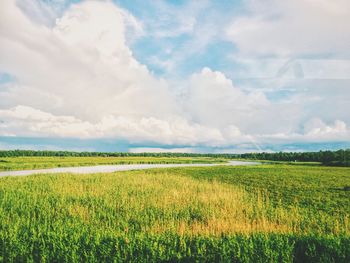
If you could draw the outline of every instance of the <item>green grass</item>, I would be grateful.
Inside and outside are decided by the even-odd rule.
[[[281,202],[285,205],[292,205],[296,203],[300,206],[317,211],[320,210],[335,213],[345,213],[350,214],[350,191],[344,191],[344,187],[350,186],[350,168],[340,167],[325,167],[319,166],[311,167],[307,166],[273,165],[261,165],[257,166],[248,166],[232,167],[228,166],[214,167],[208,167],[201,169],[185,168],[177,170],[178,175],[189,176],[199,180],[214,181],[218,181],[223,183],[242,186],[249,191],[254,191],[258,189],[266,191],[270,200],[276,203]],[[157,172],[162,173],[162,171]]]
[[[34,169],[38,169],[60,167],[85,166],[94,165],[105,165],[128,164],[155,164],[186,163],[211,163],[226,162],[226,160],[215,158],[199,157],[201,158],[183,157],[170,157],[172,158],[164,157],[4,157],[0,159],[0,171],[19,170]]]
[[[79,175],[63,174],[0,178],[0,261],[9,262],[35,261],[48,262],[251,262],[350,262],[350,191],[344,191],[344,185],[350,185],[350,168],[332,168],[307,166],[264,165],[253,167],[207,167],[160,169],[105,174]]]

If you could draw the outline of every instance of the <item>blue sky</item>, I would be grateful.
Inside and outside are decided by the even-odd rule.
[[[123,151],[154,151],[225,152],[300,150],[347,147],[350,140],[350,116],[347,112],[350,104],[350,31],[349,27],[350,3],[345,0],[305,0],[187,1],[130,1],[4,0],[0,5],[0,148],[57,149]]]

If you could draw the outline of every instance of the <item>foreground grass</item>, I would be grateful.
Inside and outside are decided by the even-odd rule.
[[[106,174],[84,175],[40,175],[21,178],[0,178],[0,258],[5,262],[17,261],[80,262],[122,261],[143,262],[155,261],[260,262],[350,262],[349,192],[339,190],[344,184],[350,184],[349,169],[343,168],[329,170],[322,167],[305,167],[275,165],[255,167],[213,167],[164,169]]]
[[[225,160],[217,158],[211,158],[201,157],[199,158],[185,157],[116,157],[4,157],[0,159],[0,171],[19,170],[34,169],[38,169],[60,167],[85,166],[94,165],[105,165],[128,164],[168,164],[177,163],[181,164],[186,163],[211,163],[226,162]]]

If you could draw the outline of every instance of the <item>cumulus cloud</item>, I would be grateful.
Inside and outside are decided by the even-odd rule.
[[[0,69],[17,77],[20,86],[5,94],[7,101],[12,101],[14,106],[17,104],[30,106],[34,108],[42,109],[41,98],[45,98],[47,111],[57,114],[71,115],[90,120],[97,119],[106,114],[128,114],[139,116],[146,114],[156,116],[176,113],[176,106],[171,99],[165,82],[157,79],[149,72],[147,68],[136,61],[126,43],[125,36],[125,11],[121,11],[110,2],[99,2],[89,1],[72,7],[58,20],[53,28],[35,25],[12,1],[6,0],[1,15],[1,38],[0,55],[2,59],[0,63]]]
[[[247,92],[237,86],[221,72],[206,67],[184,80],[184,92],[182,97],[174,95],[168,81],[152,74],[149,69],[135,58],[128,44],[128,28],[132,27],[138,32],[142,31],[142,24],[129,13],[109,1],[87,1],[71,6],[50,25],[44,18],[34,21],[28,15],[39,12],[45,7],[36,7],[26,11],[13,0],[3,0],[0,9],[0,72],[5,72],[15,77],[16,81],[0,86],[0,136],[28,136],[98,138],[121,138],[134,142],[148,141],[167,144],[222,146],[245,142],[255,144],[256,140],[291,136],[297,140],[306,136],[325,138],[331,133],[334,139],[336,134],[342,133],[344,138],[349,135],[345,122],[341,120],[330,126],[322,123],[306,125],[304,130],[300,131],[300,124],[303,120],[303,104],[292,102],[274,103],[269,100],[264,93],[254,90]],[[190,27],[180,32],[192,31]]]
[[[14,136],[18,135],[27,136],[35,136],[39,135],[46,136],[50,135],[74,137],[83,137],[88,135],[93,127],[89,122],[82,121],[72,116],[57,116],[29,107],[20,105],[10,109],[4,110],[0,110],[0,117],[2,121],[0,124],[1,129],[0,136]]]
[[[308,136],[318,136],[337,136],[346,134],[348,131],[347,127],[345,123],[345,122],[338,120],[334,121],[334,123],[329,125],[325,124],[322,120],[318,118],[316,118],[309,120],[304,126],[305,134]]]
[[[100,121],[93,123],[76,118],[72,116],[59,116],[29,107],[20,105],[10,109],[0,110],[0,119],[2,120],[0,124],[0,136],[13,136],[17,135],[26,136],[45,136],[91,138],[116,137],[126,139],[135,142],[150,141],[168,144],[184,144],[193,145],[200,144],[217,145],[225,142],[220,131],[216,129],[188,122],[184,118],[176,117],[165,119],[161,119],[150,117],[134,118],[130,116],[117,116],[109,115],[102,117]]]
[[[9,109],[2,111],[2,121],[7,128],[6,134],[72,136],[93,136],[110,135],[123,137],[127,135],[132,138],[157,139],[162,140],[162,134],[170,136],[168,119],[178,118],[179,109],[169,91],[167,82],[153,76],[147,68],[135,59],[126,43],[125,34],[128,21],[136,21],[126,11],[120,9],[110,2],[89,1],[70,7],[52,28],[37,24],[28,18],[13,1],[6,0],[2,4],[0,19],[0,57],[0,71],[7,72],[16,77],[18,82],[1,91],[0,107]],[[182,120],[179,126],[187,122]],[[156,137],[158,132],[160,137]]]
[[[255,90],[248,93],[235,86],[231,80],[226,77],[223,73],[204,68],[201,72],[193,75],[190,82],[189,97],[189,103],[188,107],[193,116],[194,120],[205,125],[216,127],[230,134],[254,134],[278,132],[288,133],[292,131],[299,120],[300,114],[300,107],[292,103],[271,103],[263,93]]]

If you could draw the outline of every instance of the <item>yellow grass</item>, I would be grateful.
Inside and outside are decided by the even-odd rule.
[[[322,232],[322,228],[318,229],[319,224],[310,220],[306,221],[302,211],[298,206],[284,207],[270,203],[267,193],[259,191],[251,193],[241,187],[217,182],[201,181],[164,172],[160,175],[142,171],[122,173],[87,175],[42,175],[18,179],[18,183],[22,184],[21,191],[32,191],[33,202],[52,196],[56,198],[61,212],[65,211],[67,217],[84,222],[86,224],[111,231],[136,231],[130,228],[130,224],[136,227],[138,231],[152,233],[172,232],[184,235],[213,235],[218,236],[223,234],[260,232],[269,233],[298,233],[312,229],[313,231]],[[342,231],[349,234],[349,218],[344,218],[346,229],[340,227],[337,221],[331,227],[331,232],[336,234]],[[51,213],[57,213],[57,207],[50,207]],[[42,182],[36,185],[37,180]]]

